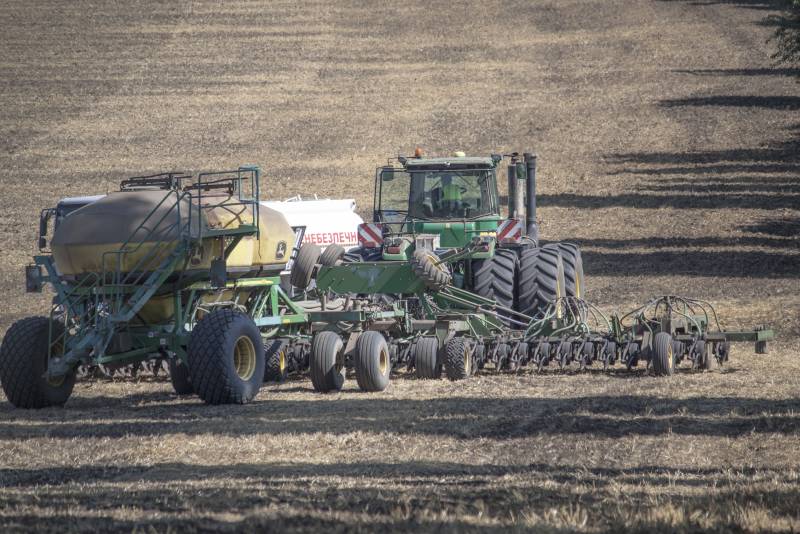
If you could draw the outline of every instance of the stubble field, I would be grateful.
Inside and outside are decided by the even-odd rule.
[[[62,196],[106,192],[126,176],[175,169],[204,171],[258,162],[266,172],[263,188],[271,199],[310,194],[355,197],[364,215],[370,210],[373,169],[387,158],[421,145],[431,153],[537,151],[540,160],[540,216],[543,236],[582,244],[590,299],[607,310],[627,309],[659,293],[685,294],[713,301],[730,329],[769,322],[780,334],[769,356],[755,356],[749,345],[737,345],[725,372],[684,372],[664,381],[642,371],[485,375],[463,383],[417,381],[400,373],[384,394],[362,394],[351,381],[340,395],[315,395],[305,378],[265,387],[255,403],[242,407],[210,407],[172,394],[168,383],[154,381],[82,382],[65,408],[23,413],[0,399],[0,526],[5,530],[185,531],[224,530],[524,530],[800,530],[800,362],[800,99],[795,70],[771,67],[768,42],[777,3],[765,1],[533,1],[527,2],[406,2],[393,7],[371,2],[7,2],[0,6],[0,296],[0,336],[16,319],[45,312],[48,297],[25,295],[22,269],[33,252],[38,213]]]

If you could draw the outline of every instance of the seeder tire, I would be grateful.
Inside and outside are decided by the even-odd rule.
[[[383,391],[389,385],[391,369],[391,360],[387,343],[383,335],[375,331],[365,331],[358,339],[356,343],[355,373],[357,382],[361,390],[369,392]]]
[[[340,336],[334,332],[324,331],[316,334],[312,342],[310,368],[311,380],[315,391],[323,393],[341,390],[344,384],[346,371],[343,351],[344,345]]]
[[[265,364],[264,348],[259,330],[251,318],[242,312],[226,309],[217,309],[208,314],[195,326],[190,339],[188,350],[188,363],[190,380],[200,398],[208,404],[243,404],[251,401],[258,393],[263,383]]]
[[[290,282],[292,286],[302,290],[306,289],[310,284],[312,278],[315,265],[319,262],[321,255],[321,250],[317,245],[309,243],[302,245],[294,262],[290,275]]]
[[[63,377],[49,380],[43,376],[47,369],[50,319],[43,317],[28,317],[15,322],[7,331],[0,347],[0,382],[7,398],[16,408],[35,409],[64,405],[72,393],[76,377],[75,369]],[[55,322],[52,336],[57,339],[63,332],[63,325]]]
[[[286,343],[280,339],[272,339],[267,342],[265,346],[265,357],[266,363],[264,381],[281,383],[285,381],[288,375],[288,368],[286,360]]]
[[[173,358],[168,360],[170,381],[176,394],[179,395],[190,395],[195,393],[194,387],[192,386],[188,367],[184,362],[177,358]]]
[[[670,376],[674,374],[675,362],[672,336],[665,332],[660,332],[656,334],[653,344],[653,349],[651,353],[653,370],[657,376]]]
[[[341,260],[345,253],[345,249],[341,246],[337,244],[329,244],[321,254],[319,258],[319,263],[324,266],[335,266]]]
[[[695,351],[700,353],[701,356],[699,361],[701,369],[706,370],[712,370],[717,367],[717,363],[715,355],[709,350],[704,340],[698,340],[695,345]]]
[[[465,379],[472,375],[473,369],[472,354],[468,343],[466,339],[462,337],[454,337],[448,341],[445,347],[445,370],[447,378],[453,381]]]
[[[414,347],[415,368],[416,376],[422,379],[436,379],[441,378],[442,364],[439,358],[438,338],[434,337],[420,337],[417,341]]]
[[[523,251],[520,258],[520,271],[518,281],[518,310],[523,313],[532,317],[545,312],[553,301],[565,296],[564,264],[560,253],[557,249],[544,247],[527,249]]]

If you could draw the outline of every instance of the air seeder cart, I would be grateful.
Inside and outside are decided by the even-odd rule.
[[[280,335],[296,335],[307,322],[306,313],[280,288],[280,278],[298,238],[281,214],[259,205],[259,168],[243,167],[233,171],[200,174],[196,177],[173,173],[133,178],[123,182],[120,190],[83,207],[61,221],[47,249],[47,212],[43,213],[39,243],[42,252],[26,270],[27,290],[40,292],[47,283],[55,293],[49,316],[24,318],[10,327],[0,348],[0,380],[9,400],[17,407],[34,408],[63,404],[72,393],[77,365],[123,365],[155,358],[168,359],[173,385],[178,393],[195,392],[208,403],[243,403],[253,398],[263,382],[266,366],[263,340]]]

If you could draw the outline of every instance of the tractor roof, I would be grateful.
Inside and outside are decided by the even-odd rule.
[[[410,170],[420,169],[463,168],[494,168],[496,164],[492,157],[462,157],[454,156],[452,157],[418,158],[408,158],[403,163],[404,167]]]

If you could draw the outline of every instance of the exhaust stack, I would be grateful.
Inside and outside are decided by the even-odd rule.
[[[538,244],[538,240],[539,236],[538,227],[536,216],[536,164],[537,158],[536,154],[526,152],[523,156],[526,167],[527,180],[526,181],[526,190],[525,194],[527,202],[526,207],[526,228],[528,237]]]

